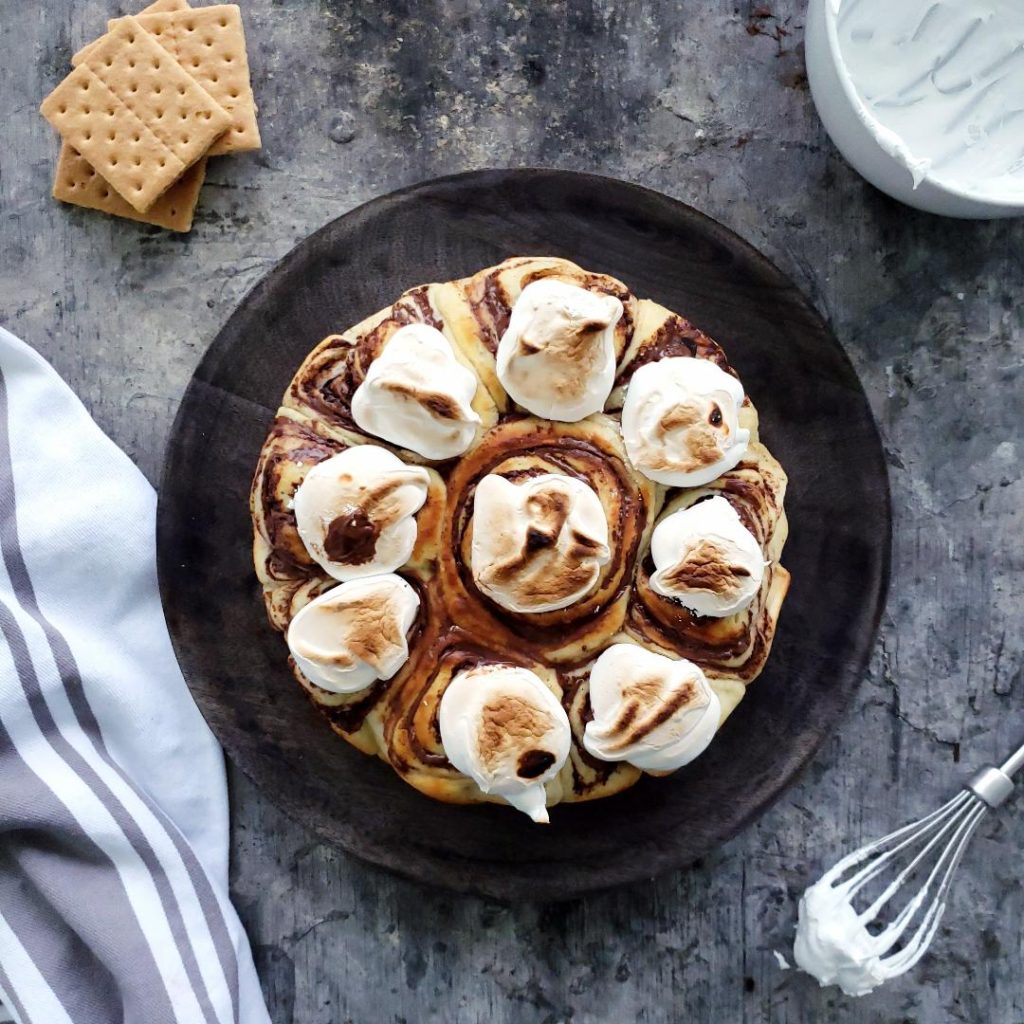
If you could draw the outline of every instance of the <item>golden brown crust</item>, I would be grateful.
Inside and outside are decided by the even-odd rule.
[[[737,467],[704,487],[680,491],[655,485],[630,466],[617,424],[623,390],[637,366],[667,356],[688,355],[708,359],[732,373],[721,347],[679,315],[635,296],[620,282],[557,258],[515,258],[462,280],[410,288],[395,304],[342,333],[325,338],[309,355],[290,384],[262,452],[253,485],[254,556],[272,624],[280,631],[311,598],[334,585],[304,550],[288,503],[310,466],[349,446],[373,442],[416,464],[424,459],[361,433],[351,416],[350,399],[394,331],[408,323],[425,322],[444,332],[461,362],[473,370],[481,383],[473,406],[484,422],[477,440],[461,459],[431,465],[427,500],[417,515],[417,543],[409,563],[399,571],[421,597],[420,613],[409,639],[410,659],[395,677],[358,694],[330,694],[292,670],[336,731],[359,749],[382,757],[408,782],[429,796],[456,803],[489,799],[447,761],[441,742],[438,715],[441,696],[455,673],[481,664],[504,663],[530,668],[558,696],[569,717],[573,738],[568,761],[547,789],[549,803],[600,798],[632,786],[642,773],[625,762],[611,764],[591,756],[581,743],[590,712],[588,678],[589,664],[609,643],[627,641],[692,659],[703,668],[720,699],[724,721],[765,663],[790,575],[777,562],[788,531],[783,508],[786,474],[757,439],[757,414],[748,399],[740,410],[741,425],[752,432],[750,451]],[[585,480],[599,498],[608,523],[610,555],[592,589],[567,608],[541,613],[511,613],[480,592],[470,570],[475,485],[489,472],[515,481],[550,472]],[[548,276],[618,297],[626,312],[616,328],[617,380],[605,412],[575,423],[557,423],[515,413],[497,379],[494,355],[513,303],[525,285]],[[731,502],[769,560],[762,589],[748,609],[725,619],[700,618],[650,588],[649,540],[656,518],[718,493]],[[503,729],[531,727],[512,706],[494,709],[495,732],[482,738],[486,748],[501,751]],[[641,681],[636,682],[637,729],[650,719]],[[706,568],[699,557],[678,570],[701,578]]]

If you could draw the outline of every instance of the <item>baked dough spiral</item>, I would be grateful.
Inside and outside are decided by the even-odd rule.
[[[412,288],[386,309],[315,346],[288,386],[259,458],[251,493],[255,564],[271,626],[286,634],[300,611],[340,586],[306,550],[295,518],[294,497],[313,465],[344,465],[334,457],[356,446],[375,445],[426,471],[424,503],[414,512],[416,537],[411,556],[396,571],[418,603],[408,637],[409,659],[392,675],[353,693],[337,692],[325,677],[312,679],[290,658],[293,673],[336,732],[359,749],[382,758],[406,781],[434,799],[464,803],[499,799],[472,773],[455,768],[442,740],[439,711],[446,692],[460,674],[481,669],[524,670],[556,699],[570,742],[563,764],[552,764],[543,750],[522,770],[524,787],[540,766],[546,805],[604,797],[633,785],[643,772],[627,760],[609,761],[590,753],[583,738],[593,716],[589,671],[608,647],[631,643],[669,659],[690,661],[715,695],[723,722],[767,660],[790,575],[778,562],[786,539],[785,473],[758,438],[757,413],[744,397],[731,441],[747,445],[738,463],[700,486],[676,487],[654,482],[632,464],[621,430],[622,408],[637,370],[663,359],[701,361],[736,379],[720,346],[682,317],[649,300],[639,299],[621,282],[554,257],[516,257],[464,279]],[[571,422],[538,418],[512,402],[501,382],[498,355],[518,299],[536,282],[556,282],[599,295],[618,320],[560,311],[566,353],[599,340],[614,352],[615,374],[602,393],[604,410]],[[451,350],[452,375],[472,373],[461,424],[466,450],[456,457],[430,458],[413,433],[404,448],[364,429],[352,405],[372,366],[395,337],[409,338],[413,324],[420,339],[443,338]],[[669,517],[716,497],[727,501],[764,556],[763,578],[750,604],[721,618],[698,615],[674,596],[655,590],[652,532]],[[441,421],[448,414],[444,400],[421,386],[391,381],[385,398],[400,412],[413,400]],[[530,715],[509,700],[473,712],[519,729]],[[536,350],[535,324],[517,329],[526,358]],[[558,290],[532,290],[538,318]],[[715,397],[701,396],[699,405],[717,430]],[[672,423],[652,420],[649,436],[668,436]],[[362,517],[360,543],[373,536],[373,524]],[[715,587],[715,572],[704,572],[698,585]],[[670,688],[654,684],[635,692],[664,693]],[[622,729],[638,710],[623,707]],[[640,709],[657,725],[659,708]]]

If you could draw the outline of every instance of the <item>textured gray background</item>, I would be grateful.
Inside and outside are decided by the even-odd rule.
[[[1024,589],[1022,389],[1022,223],[945,221],[900,207],[863,184],[830,146],[814,113],[802,67],[803,3],[617,2],[252,0],[243,6],[265,149],[259,154],[213,160],[193,233],[183,238],[58,205],[48,197],[57,140],[35,107],[66,70],[69,54],[101,29],[114,0],[0,0],[0,316],[10,328],[49,357],[111,436],[156,480],[172,415],[194,365],[238,300],[291,246],[314,228],[376,194],[437,174],[481,166],[540,164],[602,172],[661,189],[720,219],[774,259],[827,314],[862,375],[888,451],[896,514],[893,586],[875,657],[855,707],[803,778],[760,823],[692,870],[566,905],[511,907],[432,891],[383,875],[325,846],[266,803],[243,779],[233,777],[235,898],[252,937],[275,1022],[303,1024],[456,1022],[613,1024],[644,1021],[1020,1024],[1024,1019],[1021,858],[1024,818],[1016,807],[985,823],[964,866],[934,954],[910,977],[858,1002],[777,967],[770,950],[790,946],[798,892],[838,853],[942,802],[968,768],[1003,754],[1024,735],[1020,600]]]

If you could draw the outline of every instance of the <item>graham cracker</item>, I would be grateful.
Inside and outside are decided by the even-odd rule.
[[[202,158],[191,166],[176,183],[159,196],[146,213],[140,213],[122,198],[94,169],[85,158],[64,141],[56,169],[52,195],[60,201],[180,232],[187,232],[191,229],[194,211],[205,175],[206,159]]]
[[[234,4],[221,4],[216,6],[162,13],[141,14],[137,19],[178,61],[182,66],[232,117],[231,129],[213,144],[208,155],[259,149],[261,144],[251,84],[243,26],[239,7]]]
[[[40,111],[78,153],[139,212],[145,212],[163,192],[209,149],[211,144],[232,124],[229,116],[141,26],[134,17],[122,18],[80,65],[44,100]]]
[[[140,15],[189,9],[188,0],[155,0],[139,12]],[[83,61],[89,52],[99,44],[99,38],[85,45],[72,56],[71,61],[73,68]]]
[[[155,12],[148,9],[136,16],[138,21],[232,117],[231,129],[212,145],[209,156],[259,149],[261,145],[240,10],[236,4],[221,4],[211,7]],[[76,65],[93,51],[98,41],[87,46],[73,56],[71,64]],[[114,19],[107,23],[109,29],[123,19]]]

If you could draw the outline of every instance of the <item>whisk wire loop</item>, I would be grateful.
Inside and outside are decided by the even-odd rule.
[[[989,809],[1000,806],[1013,791],[1013,776],[1024,767],[1024,744],[999,767],[989,766],[978,771],[957,795],[933,812],[847,855],[803,893],[794,952],[798,965],[816,976],[822,984],[837,984],[850,995],[862,995],[914,966],[925,953],[936,934],[945,911],[952,878],[977,827]],[[878,879],[881,892],[862,912],[853,907],[853,898]],[[897,911],[896,896],[916,883],[917,888]]]

